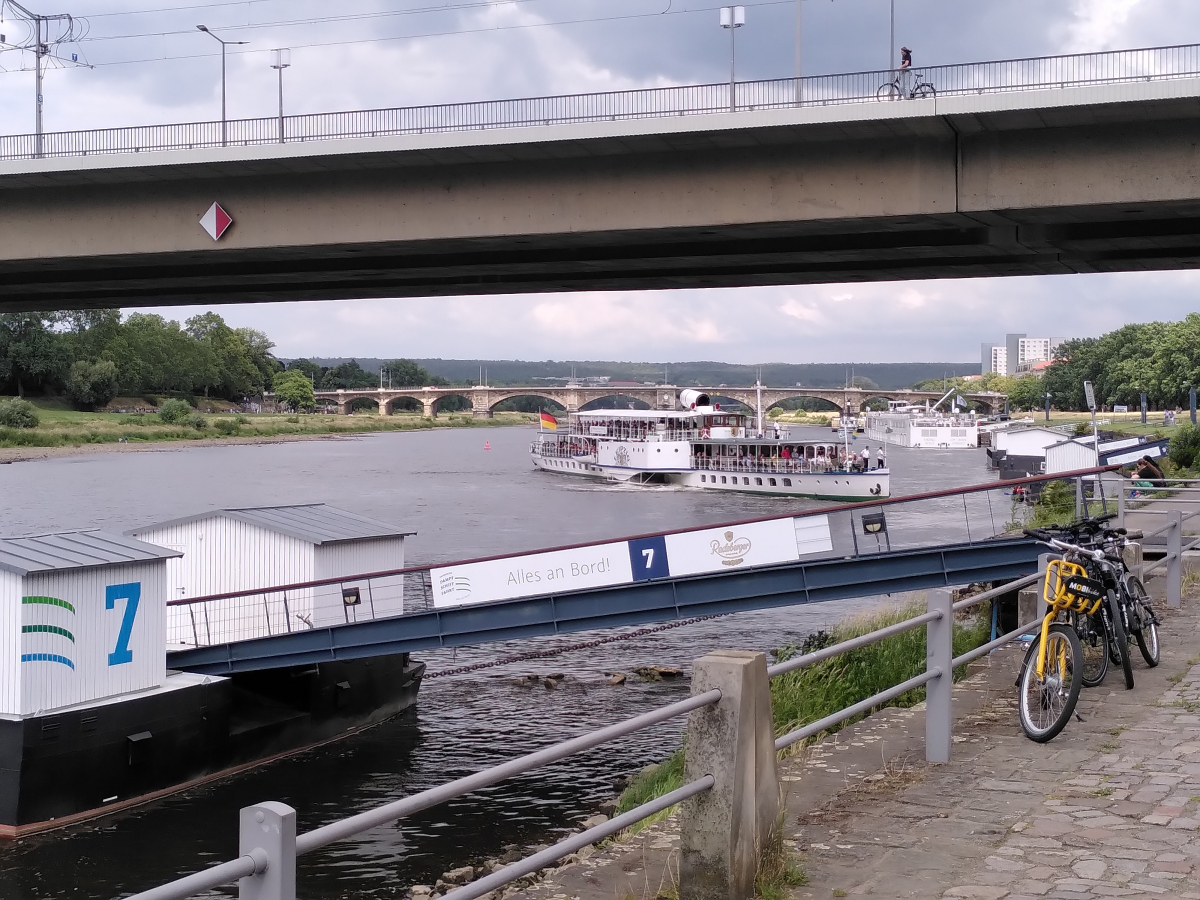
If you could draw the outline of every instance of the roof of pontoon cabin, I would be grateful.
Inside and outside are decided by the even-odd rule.
[[[226,508],[156,523],[129,530],[126,534],[135,535],[213,518],[229,518],[318,545],[349,541],[411,536],[417,532],[365,517],[324,504],[306,504],[269,507]]]
[[[180,552],[150,544],[130,537],[97,530],[89,530],[4,538],[0,538],[0,570],[22,575],[143,562],[182,556]]]

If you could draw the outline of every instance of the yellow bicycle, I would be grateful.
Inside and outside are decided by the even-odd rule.
[[[1057,621],[1060,615],[1074,613],[1091,616],[1096,612],[1106,595],[1103,584],[1089,577],[1086,569],[1077,563],[1056,559],[1049,562],[1043,586],[1043,596],[1048,608],[1042,621],[1038,639],[1027,654],[1018,680],[1020,721],[1026,736],[1037,742],[1047,742],[1061,732],[1074,712],[1083,682],[1084,664],[1083,648],[1075,628],[1066,622]]]

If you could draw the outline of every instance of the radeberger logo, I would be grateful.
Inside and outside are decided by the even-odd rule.
[[[729,566],[736,566],[742,564],[752,545],[750,539],[743,537],[736,537],[732,531],[725,531],[722,540],[713,539],[710,544],[711,553],[721,558],[722,565]]]
[[[615,453],[616,465],[623,467],[628,467],[630,460],[629,450],[623,446],[617,446]]]

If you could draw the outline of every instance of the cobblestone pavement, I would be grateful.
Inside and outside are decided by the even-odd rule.
[[[1184,611],[1163,613],[1161,666],[1149,670],[1135,653],[1136,689],[1126,692],[1117,666],[1100,687],[1082,692],[1078,719],[1048,745],[1033,744],[1020,732],[1013,685],[1020,659],[1019,651],[999,651],[955,689],[956,716],[953,761],[930,767],[923,762],[924,711],[885,710],[781,765],[781,779],[787,791],[786,842],[809,876],[807,885],[786,889],[790,900],[854,897],[985,900],[1065,900],[1112,897],[1200,899],[1200,602],[1185,602]],[[670,819],[621,844],[585,856],[516,895],[533,900],[665,900],[676,896],[678,828]]]

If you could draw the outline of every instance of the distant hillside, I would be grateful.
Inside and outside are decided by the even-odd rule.
[[[539,379],[569,377],[574,369],[576,377],[609,376],[612,380],[661,383],[665,380],[677,385],[730,386],[753,385],[759,367],[764,385],[775,386],[838,387],[845,385],[850,377],[868,379],[882,389],[902,389],[927,379],[979,373],[979,362],[800,364],[766,364],[760,367],[705,361],[672,363],[642,363],[607,361],[535,361],[416,359],[416,363],[430,372],[458,384],[476,384],[483,368],[488,382],[493,385],[516,384],[536,384]],[[357,362],[368,371],[378,371],[384,360],[357,356]],[[351,358],[313,358],[313,362],[325,367],[342,364]]]

